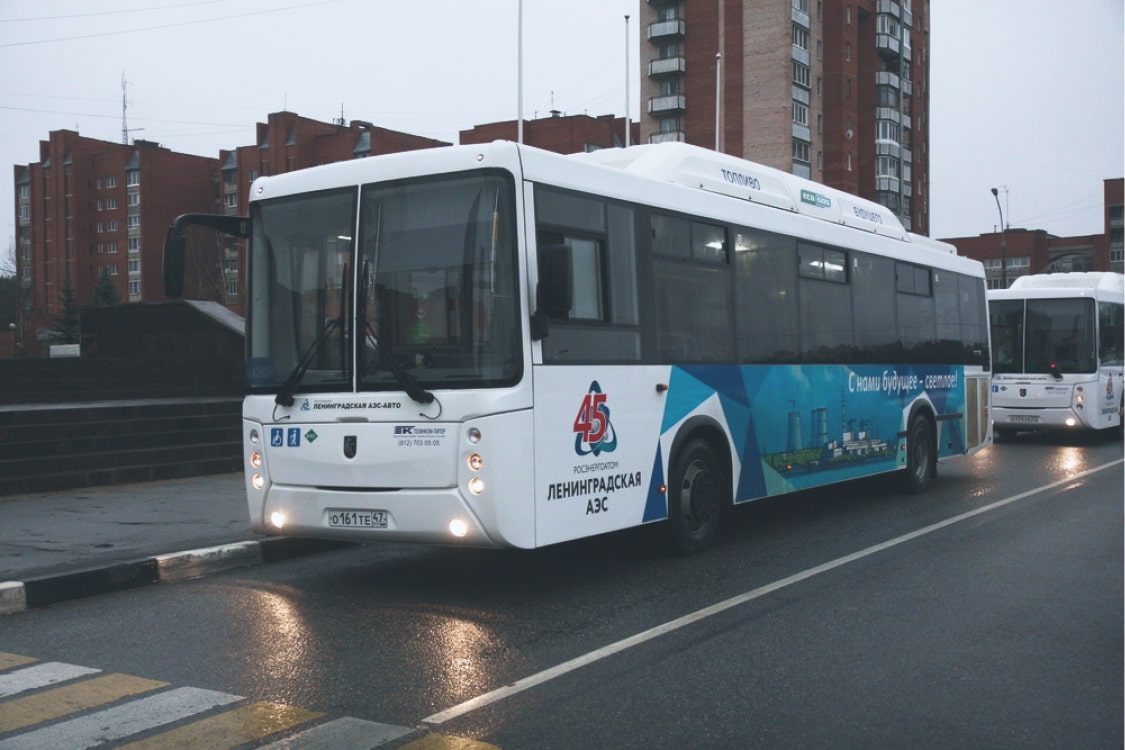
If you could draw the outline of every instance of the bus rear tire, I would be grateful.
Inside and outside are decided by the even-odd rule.
[[[903,485],[905,491],[912,494],[923,493],[928,487],[936,469],[936,459],[934,431],[929,418],[923,414],[918,414],[912,418],[907,435],[907,457]]]
[[[726,479],[720,463],[709,445],[701,439],[692,439],[678,453],[672,466],[668,494],[668,518],[666,523],[669,546],[673,552],[683,555],[698,553],[711,545],[716,537],[726,496]]]

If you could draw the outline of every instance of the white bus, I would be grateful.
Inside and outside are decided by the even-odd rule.
[[[1055,430],[1076,429],[1121,431],[1123,396],[1123,312],[1125,308],[1125,275],[1106,272],[1077,272],[1021,276],[1009,288],[988,291],[994,359],[993,390],[991,398],[993,427],[998,438],[1023,430]]]
[[[253,529],[268,534],[365,541],[380,540],[532,548],[661,521],[674,548],[690,553],[711,544],[725,506],[804,488],[900,469],[910,490],[924,490],[941,459],[974,452],[988,444],[988,328],[983,267],[944,244],[908,233],[888,209],[792,175],[684,144],[660,144],[566,156],[505,142],[386,155],[260,178],[252,184],[249,217],[181,216],[170,231],[165,260],[169,293],[181,288],[185,228],[193,223],[249,237],[245,435],[246,487]]]

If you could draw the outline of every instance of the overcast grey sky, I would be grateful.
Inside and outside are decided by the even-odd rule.
[[[0,0],[0,227],[5,250],[15,233],[11,165],[38,162],[38,145],[52,130],[73,129],[88,137],[121,142],[123,75],[127,82],[129,135],[155,141],[173,150],[211,156],[221,149],[254,143],[254,124],[283,109],[325,121],[341,116],[456,143],[459,130],[517,116],[517,0],[103,0]],[[1065,235],[1102,232],[1102,180],[1125,175],[1122,0],[933,0],[931,14],[931,234],[942,238],[992,232],[1000,220],[989,188],[999,186],[1008,224]],[[569,114],[625,114],[627,69],[631,118],[639,112],[639,0],[523,0],[523,100],[525,117],[545,116],[553,107]]]

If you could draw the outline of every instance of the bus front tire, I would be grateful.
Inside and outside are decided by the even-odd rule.
[[[928,487],[935,472],[935,443],[934,432],[929,418],[921,413],[912,418],[908,431],[906,448],[907,456],[903,486],[906,491],[913,494],[924,492]]]
[[[668,490],[668,519],[666,523],[671,551],[684,555],[694,554],[708,548],[716,537],[726,493],[726,481],[720,463],[707,443],[699,439],[693,439],[679,451],[674,462]]]

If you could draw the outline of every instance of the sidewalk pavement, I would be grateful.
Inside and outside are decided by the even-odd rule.
[[[228,474],[0,497],[0,615],[86,596],[155,583],[182,580],[225,569],[265,562],[348,545],[291,538],[269,538],[251,531],[246,504],[242,472]]]

